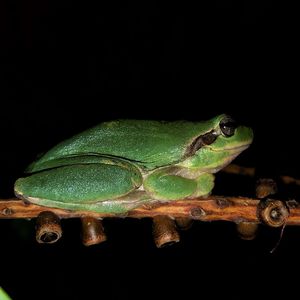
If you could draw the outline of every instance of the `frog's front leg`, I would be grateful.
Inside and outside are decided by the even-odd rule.
[[[152,173],[145,179],[144,184],[144,189],[154,198],[160,200],[177,200],[187,198],[205,196],[210,193],[214,186],[214,175],[208,173],[204,173],[195,178],[187,178],[180,175],[173,174],[169,169],[162,169],[156,171]]]
[[[215,177],[213,174],[209,173],[204,173],[195,179],[195,180],[197,183],[197,187],[196,192],[191,196],[196,197],[201,197],[206,196],[210,194],[214,186],[214,181]]]

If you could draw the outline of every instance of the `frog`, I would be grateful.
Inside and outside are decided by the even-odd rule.
[[[99,213],[125,213],[142,205],[146,206],[155,203],[167,203],[173,201],[203,198],[211,194],[214,186],[215,174],[229,164],[242,152],[249,147],[253,140],[253,130],[249,127],[240,125],[227,114],[221,114],[204,121],[167,121],[128,119],[123,119],[103,122],[58,144],[28,166],[23,177],[16,180],[14,187],[15,195],[24,201],[43,206],[78,211],[91,211]]]

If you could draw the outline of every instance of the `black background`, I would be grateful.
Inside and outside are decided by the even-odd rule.
[[[273,176],[287,174],[300,177],[297,140],[299,135],[296,78],[299,68],[295,8],[269,1],[212,1],[208,3],[163,3],[151,1],[77,3],[70,1],[3,1],[0,5],[1,54],[0,89],[1,155],[0,198],[13,197],[13,181],[21,176],[24,169],[37,155],[64,139],[102,121],[119,118],[154,119],[174,120],[178,119],[201,120],[226,112],[255,130],[254,144],[236,160],[239,164],[257,167],[258,176]],[[80,225],[78,220],[63,220],[64,236],[56,245],[39,245],[34,242],[34,222],[0,220],[1,246],[0,283],[14,299],[116,299],[204,297],[237,299],[256,298],[263,294],[269,298],[282,292],[285,297],[292,295],[297,279],[290,271],[299,269],[300,229],[290,227],[286,228],[281,242],[274,254],[269,253],[279,239],[280,231],[262,227],[255,241],[240,241],[233,225],[225,222],[207,223],[195,223],[192,229],[182,233],[182,243],[163,249],[156,249],[152,240],[150,220],[105,220],[108,240],[105,244],[87,248],[80,243]],[[215,193],[253,196],[255,181],[219,174]],[[296,197],[297,190],[281,190],[284,198]]]

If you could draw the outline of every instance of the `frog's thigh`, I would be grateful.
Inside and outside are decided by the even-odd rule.
[[[189,196],[193,194],[197,189],[197,184],[196,180],[184,178],[180,176],[166,174],[160,171],[151,174],[145,179],[144,183],[144,187],[147,192],[156,199],[169,200],[175,200],[184,198]]]
[[[14,191],[24,197],[33,197],[68,203],[86,203],[116,198],[124,195],[135,189],[142,184],[142,180],[141,175],[137,168],[128,166],[122,166],[114,164],[96,163],[90,164],[76,164],[43,171],[32,175],[28,177],[17,180]]]

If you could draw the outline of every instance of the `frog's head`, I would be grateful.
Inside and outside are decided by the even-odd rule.
[[[243,151],[249,147],[253,139],[253,132],[251,128],[238,125],[230,116],[222,114],[210,120],[205,123],[205,130],[200,133],[197,137],[195,137],[187,147],[185,155],[186,159],[183,161],[183,165],[191,169],[196,169],[205,172],[214,173],[226,166]]]

